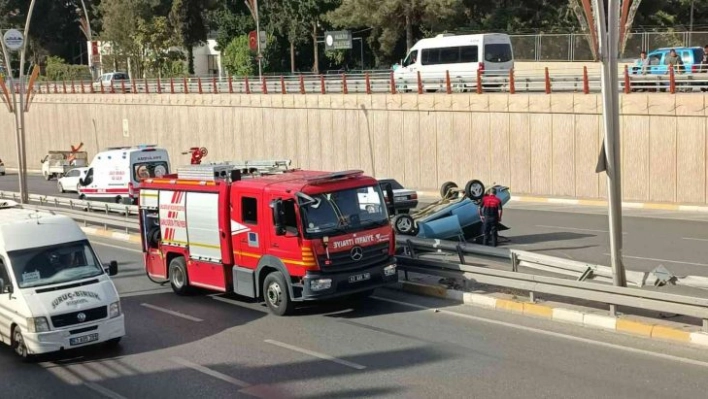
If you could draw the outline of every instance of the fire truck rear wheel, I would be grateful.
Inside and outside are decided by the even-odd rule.
[[[284,316],[290,314],[294,307],[293,303],[288,293],[288,287],[282,273],[278,271],[274,271],[266,276],[263,287],[264,299],[270,311],[274,314],[280,316]]]
[[[190,292],[186,267],[186,263],[184,257],[176,257],[170,262],[169,269],[169,277],[172,288],[174,292],[178,295],[186,295]]]

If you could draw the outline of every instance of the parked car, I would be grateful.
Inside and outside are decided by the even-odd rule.
[[[75,168],[66,173],[63,177],[59,178],[57,184],[58,190],[60,193],[71,192],[79,193],[80,180],[85,177],[89,168],[87,167],[78,167],[80,168]]]
[[[106,73],[102,75],[93,83],[93,87],[94,91],[99,92],[102,85],[104,91],[110,91],[112,85],[114,90],[117,92],[123,91],[123,83],[125,86],[125,91],[127,92],[131,91],[130,79],[127,73],[121,72],[112,72],[110,73]]]
[[[416,191],[404,188],[399,182],[394,179],[379,179],[379,183],[386,205],[389,202],[386,185],[390,185],[393,193],[394,209],[394,214],[409,213],[411,209],[417,208],[418,203],[418,196]],[[358,194],[361,209],[371,213],[379,212],[382,205],[378,193],[372,188],[362,189]]]
[[[2,160],[0,158],[0,176],[4,176],[6,173],[6,169]]]
[[[700,47],[677,47],[672,49],[674,49],[683,62],[683,66],[679,72],[690,74],[698,71],[703,55],[703,49]],[[649,62],[649,66],[647,69],[647,75],[654,75],[658,74],[663,75],[668,74],[668,67],[667,58],[672,48],[660,48],[651,51],[647,55]],[[635,64],[630,69],[630,73],[635,75],[642,74],[641,68]]]

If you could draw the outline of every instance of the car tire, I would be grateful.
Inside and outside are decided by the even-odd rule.
[[[465,189],[465,196],[473,201],[477,201],[481,199],[484,195],[485,191],[485,186],[481,181],[477,180],[471,180],[466,184]]]
[[[267,306],[272,313],[278,316],[285,316],[291,314],[294,309],[294,304],[289,295],[288,287],[282,272],[276,271],[267,275],[263,284],[263,295]]]
[[[51,179],[51,175],[47,174],[44,174],[44,177],[46,181],[50,181]]]
[[[6,172],[0,172],[0,176],[5,176]]]
[[[185,259],[180,256],[171,260],[169,266],[169,280],[174,293],[180,296],[185,296],[191,293]]]
[[[66,192],[63,187],[62,183],[59,180],[57,183],[58,190],[60,193],[64,193]]]
[[[31,361],[31,356],[28,351],[20,328],[19,326],[15,326],[12,331],[11,346],[16,355],[26,362]]]
[[[456,190],[458,187],[456,183],[449,181],[444,183],[443,183],[440,189],[440,194],[442,199],[448,198],[448,196],[451,190]],[[459,193],[455,192],[452,196],[451,198],[453,199],[457,199],[459,197]]]
[[[118,338],[111,339],[105,342],[105,346],[112,349],[119,347],[122,337],[118,337]]]
[[[418,230],[414,220],[410,215],[406,214],[400,214],[395,216],[393,220],[393,225],[394,229],[397,234],[405,235],[409,235],[413,236],[417,234]]]

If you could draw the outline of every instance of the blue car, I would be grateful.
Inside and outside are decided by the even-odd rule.
[[[695,73],[699,71],[701,61],[704,53],[702,47],[677,47],[675,48],[660,48],[652,51],[647,54],[649,61],[649,65],[647,68],[647,74],[655,75],[668,74],[668,69],[667,58],[671,49],[674,49],[683,62],[683,66],[679,72],[688,74]],[[630,74],[635,75],[639,75],[643,73],[637,61],[630,69]]]

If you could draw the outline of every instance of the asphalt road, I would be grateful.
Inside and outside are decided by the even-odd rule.
[[[512,240],[504,246],[543,253],[564,258],[604,265],[610,264],[608,222],[605,208],[554,204],[509,203],[505,210],[504,223],[512,229],[502,234]],[[628,269],[639,271],[651,271],[661,264],[679,276],[688,275],[708,276],[708,213],[674,212],[631,209],[624,209],[624,263]],[[46,181],[40,176],[28,176],[28,185],[31,193],[57,196],[56,180]],[[0,191],[18,191],[17,175],[10,174],[0,178]],[[68,193],[63,196],[76,198],[76,194]],[[423,204],[433,199],[421,199]]]
[[[370,300],[360,303],[339,302],[302,309],[295,316],[284,318],[269,315],[262,305],[230,296],[214,296],[208,293],[179,298],[166,288],[150,283],[144,275],[139,251],[131,246],[96,240],[92,241],[104,262],[115,259],[120,263],[120,274],[114,278],[121,293],[128,334],[116,351],[101,347],[43,357],[33,364],[20,364],[8,347],[0,345],[0,390],[2,397],[45,398],[61,396],[76,398],[314,398],[487,398],[669,398],[704,397],[708,384],[705,378],[708,367],[708,352],[701,350],[508,314],[455,305],[446,301],[381,290]]]

